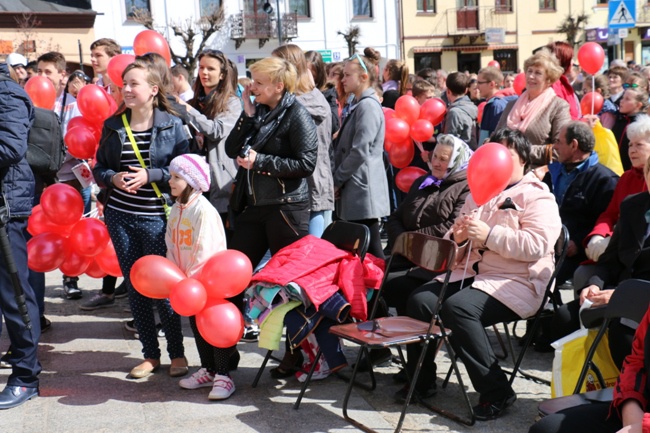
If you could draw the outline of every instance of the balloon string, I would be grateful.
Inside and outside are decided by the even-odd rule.
[[[594,115],[595,105],[595,99],[592,94],[591,103],[591,113],[592,117]],[[592,75],[592,87],[591,91],[595,93],[596,89],[595,88],[595,75]]]
[[[97,208],[92,209],[92,210],[85,214],[83,214],[83,217],[88,218],[97,218],[99,213],[99,212],[97,209]]]
[[[417,146],[421,153],[422,152],[424,151],[422,144],[420,143],[422,142],[416,141],[414,140],[415,145]]]
[[[468,244],[468,251],[465,265],[464,267],[459,289],[463,289],[464,281],[466,277],[466,274],[471,253],[472,249],[472,240],[470,240]]]

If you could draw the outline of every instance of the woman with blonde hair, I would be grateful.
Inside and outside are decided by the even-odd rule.
[[[531,163],[534,168],[546,165],[552,161],[552,145],[558,138],[561,127],[571,120],[569,104],[563,98],[558,98],[552,86],[561,76],[563,71],[554,55],[546,49],[541,49],[524,62],[524,71],[526,78],[526,89],[518,99],[509,103],[506,107],[497,126],[497,130],[505,127],[522,132],[532,145],[531,156]]]
[[[309,234],[320,237],[331,220],[331,214],[334,209],[334,191],[330,158],[330,150],[332,142],[332,113],[328,102],[320,91],[315,85],[303,52],[297,45],[287,44],[273,50],[272,55],[286,60],[296,67],[298,75],[298,81],[295,93],[297,101],[305,107],[316,125],[318,141],[318,154],[316,166],[312,175],[307,178],[309,186],[310,200]]]

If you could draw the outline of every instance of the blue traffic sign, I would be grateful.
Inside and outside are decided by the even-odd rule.
[[[635,0],[610,0],[609,5],[608,26],[610,29],[633,28],[636,24],[636,4]]]

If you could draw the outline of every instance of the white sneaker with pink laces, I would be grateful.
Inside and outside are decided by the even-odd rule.
[[[182,388],[187,389],[196,389],[204,387],[208,387],[213,385],[214,375],[209,372],[206,368],[201,368],[189,377],[180,380],[178,385]]]
[[[208,396],[209,400],[224,400],[230,397],[235,391],[235,385],[233,381],[229,376],[221,375],[215,375],[212,390]]]

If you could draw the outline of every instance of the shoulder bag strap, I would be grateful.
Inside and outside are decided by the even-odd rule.
[[[123,113],[121,117],[124,126],[137,158],[142,167],[146,169],[147,168],[139,150],[126,116],[126,113]],[[162,201],[165,212],[168,216],[170,209],[160,190],[155,182],[150,182],[150,183],[156,194]]]

